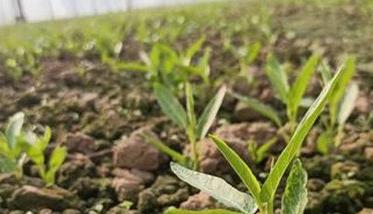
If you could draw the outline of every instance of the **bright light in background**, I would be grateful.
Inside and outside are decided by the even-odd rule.
[[[93,15],[127,10],[129,7],[134,9],[141,8],[180,4],[193,3],[202,0],[0,0],[0,25],[15,23],[20,17],[19,8],[22,8],[24,17],[29,22],[47,20],[58,18],[69,18],[79,16]]]

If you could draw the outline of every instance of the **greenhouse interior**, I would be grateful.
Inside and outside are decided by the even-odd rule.
[[[373,214],[373,1],[369,0],[0,0],[0,214]]]

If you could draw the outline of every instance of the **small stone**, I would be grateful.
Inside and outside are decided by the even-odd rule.
[[[368,147],[364,149],[364,155],[367,160],[373,162],[373,147]]]
[[[79,210],[73,209],[67,209],[63,211],[62,214],[80,214],[81,212]]]
[[[361,210],[358,214],[373,214],[373,209],[367,208],[365,208]]]
[[[143,134],[145,130],[139,129],[131,134],[128,139],[122,139],[118,145],[114,147],[113,152],[113,162],[116,167],[128,168],[132,168],[149,171],[154,171],[158,169],[162,165],[165,163],[166,157],[157,149],[145,141],[141,135]],[[154,133],[147,131],[147,134],[151,134],[156,137]]]
[[[184,209],[193,210],[200,210],[214,207],[215,204],[211,196],[203,192],[200,192],[194,195],[190,196],[189,197],[189,198],[180,205],[180,208]]]
[[[117,176],[112,181],[111,185],[117,194],[118,201],[124,201],[126,200],[134,202],[137,201],[139,192],[145,188],[145,184],[148,183],[153,180],[153,175],[150,173],[133,171],[121,169],[115,169],[113,173]]]
[[[43,209],[39,211],[39,214],[51,214],[54,212],[50,209]]]
[[[97,149],[95,144],[95,140],[91,137],[82,133],[78,133],[69,133],[66,137],[65,141],[63,143],[67,148],[70,154],[71,153],[81,153],[86,155],[91,153],[95,151]]]

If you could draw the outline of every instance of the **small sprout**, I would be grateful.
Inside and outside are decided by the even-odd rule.
[[[177,125],[184,130],[188,138],[191,148],[192,162],[194,169],[198,169],[198,154],[196,146],[197,142],[205,137],[213,122],[223,101],[226,91],[226,87],[222,86],[206,106],[200,117],[197,119],[194,109],[194,97],[192,87],[189,83],[185,83],[186,110],[181,104],[176,97],[172,94],[170,89],[163,85],[157,83],[154,86],[154,93],[161,108],[164,114]],[[155,139],[148,139],[148,142],[152,144],[163,152],[171,156],[174,161],[184,165],[189,162],[183,156],[183,155],[173,150]]]
[[[354,57],[349,57],[340,68],[340,70],[343,70],[343,75],[339,84],[337,85],[328,99],[329,115],[328,121],[324,123],[326,130],[319,137],[317,141],[317,149],[320,153],[324,154],[328,154],[334,148],[338,147],[341,143],[343,135],[343,130],[346,122],[348,118],[352,112],[355,106],[355,102],[358,97],[359,91],[358,86],[356,82],[350,82],[353,76],[356,71],[356,61]],[[324,82],[330,80],[331,72],[325,64],[324,66],[320,71],[323,77]]]
[[[49,127],[47,127],[42,137],[38,137],[33,133],[29,133],[25,140],[30,144],[26,148],[26,152],[28,157],[32,160],[38,169],[40,177],[45,181],[47,185],[51,185],[55,183],[55,176],[58,170],[63,163],[67,155],[66,147],[59,146],[55,147],[51,154],[49,158],[48,164],[45,163],[46,159],[45,156],[45,152],[50,142],[51,135],[51,131]]]
[[[15,172],[18,177],[21,177],[23,173],[22,170],[25,159],[24,153],[23,151],[24,143],[21,139],[21,136],[24,134],[22,129],[24,121],[24,113],[20,112],[14,115],[10,118],[6,128],[5,133],[0,132],[0,172]]]

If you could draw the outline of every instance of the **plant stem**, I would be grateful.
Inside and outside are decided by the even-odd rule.
[[[273,202],[268,202],[270,203],[267,203],[263,205],[259,206],[259,213],[262,214],[273,214]]]
[[[199,166],[199,160],[197,148],[197,144],[194,133],[191,129],[187,132],[189,142],[191,146],[191,150],[193,163],[193,168],[194,170],[198,170]]]

